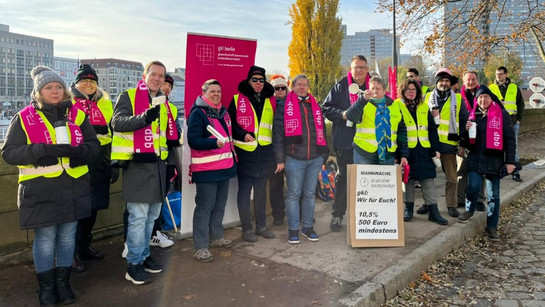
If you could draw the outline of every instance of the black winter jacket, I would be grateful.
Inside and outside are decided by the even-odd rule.
[[[243,150],[237,147],[235,147],[238,158],[237,174],[240,176],[247,176],[254,177],[267,176],[275,172],[276,166],[273,154],[273,145],[262,146],[258,144],[256,149],[252,152]],[[255,93],[253,89],[246,79],[238,84],[238,91],[249,98],[254,109],[259,123],[261,119],[262,112],[264,107],[265,99],[273,96],[274,92],[274,88],[270,83],[266,82],[263,89],[259,95],[254,95]],[[231,118],[233,137],[235,140],[244,141],[244,137],[248,132],[239,126],[237,122],[237,112],[235,102],[233,97],[229,106],[228,111]],[[254,133],[249,134],[255,138]]]
[[[468,171],[476,171],[483,175],[498,175],[501,168],[506,164],[515,164],[515,152],[516,144],[514,132],[510,118],[510,116],[506,110],[502,108],[503,126],[503,150],[492,150],[486,148],[487,122],[487,116],[482,113],[478,107],[475,113],[477,126],[477,131],[475,144],[468,144],[469,137],[468,132],[465,128],[462,133],[462,145],[470,150],[467,159],[467,167]]]
[[[301,138],[296,137],[287,139],[285,136],[284,125],[284,111],[285,103],[278,106],[275,113],[274,122],[273,144],[274,148],[274,156],[277,163],[285,163],[285,157],[289,156],[298,160],[309,160],[314,159],[319,156],[323,157],[324,163],[328,157],[329,153],[327,146],[318,146],[316,142],[316,130],[314,122],[314,117],[312,112],[312,108],[310,103],[299,101],[299,106],[302,119],[302,133]],[[327,140],[327,130],[324,123],[324,136]]]
[[[342,113],[351,106],[348,88],[348,81],[347,77],[345,77],[332,87],[322,105],[324,116],[333,123],[332,128],[332,144],[333,148],[343,150],[353,150],[352,144],[355,133],[355,124],[353,124],[351,128],[346,125],[347,121],[342,118]],[[366,84],[360,86],[360,90],[366,90]]]
[[[90,177],[88,173],[76,179],[63,172],[60,176],[51,178],[39,177],[21,182],[18,188],[19,221],[21,229],[37,228],[72,222],[89,216],[91,212],[90,184]],[[2,149],[2,156],[8,164],[17,165],[40,165],[44,166],[56,164],[57,159],[51,152],[51,146],[59,146],[41,143],[33,144],[27,144],[27,137],[22,127],[22,123],[19,114],[13,118],[9,127],[4,145]],[[71,166],[83,165],[95,160],[100,149],[100,144],[96,136],[95,132],[87,117],[80,127],[84,138],[80,156],[76,158],[71,158]],[[46,104],[40,109],[51,124],[58,120],[66,118],[67,108],[71,106],[71,101],[67,100],[56,106]],[[33,102],[36,108],[39,107]]]

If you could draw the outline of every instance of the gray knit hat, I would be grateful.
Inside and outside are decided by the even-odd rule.
[[[30,74],[31,77],[34,81],[34,91],[39,92],[46,84],[54,82],[58,82],[66,89],[65,83],[61,76],[48,67],[39,65],[33,68]]]

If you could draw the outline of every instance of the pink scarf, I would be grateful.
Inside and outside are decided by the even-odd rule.
[[[153,132],[150,124],[145,127],[134,131],[134,153],[155,153],[153,138]],[[139,115],[145,112],[150,106],[149,97],[149,93],[148,88],[143,79],[137,82],[135,97],[134,108],[134,115]]]
[[[31,143],[39,143],[54,144],[50,132],[47,128],[41,117],[33,106],[29,105],[20,111],[20,117],[27,131]],[[75,106],[71,106],[68,110],[67,118],[68,120],[67,125],[70,132],[70,138],[71,136],[70,144],[73,146],[77,146],[83,143],[83,136],[80,127],[74,123],[78,110]]]
[[[255,133],[255,121],[254,114],[250,99],[244,95],[239,93],[237,105],[237,122],[240,127],[246,131],[251,133]]]
[[[487,111],[487,121],[486,148],[489,149],[499,150],[503,150],[503,123],[502,112],[501,108],[497,103],[493,101],[489,107]]]
[[[468,111],[470,115],[469,118],[471,120],[475,120],[475,107],[477,104],[476,100],[473,101],[473,105],[468,101],[466,93],[466,88],[464,84],[461,89],[461,95]],[[478,85],[475,89],[475,94],[479,87],[479,86]]]
[[[178,132],[175,123],[174,117],[171,111],[168,99],[165,103],[165,104],[167,111],[167,116],[168,120],[167,125],[167,140],[173,140],[175,141],[179,139]]]
[[[302,120],[298,97],[292,90],[288,94],[285,104],[284,115],[285,136],[287,137],[302,136]],[[320,107],[318,105],[314,97],[310,94],[308,94],[310,100],[316,132],[316,142],[318,146],[326,146],[325,134],[324,133],[323,118]]]
[[[102,112],[98,106],[97,107],[97,102],[91,100],[79,98],[74,98],[76,102],[75,106],[89,116],[90,123],[94,126],[103,126],[107,125],[107,123]]]
[[[352,94],[349,92],[350,101],[351,105],[355,103],[358,99],[358,94]],[[348,85],[349,88],[352,83],[353,83],[352,78],[350,71],[349,71],[347,75]],[[368,73],[365,81],[366,89],[369,89],[369,83],[370,77]]]

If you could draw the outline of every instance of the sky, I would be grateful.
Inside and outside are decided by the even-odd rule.
[[[0,0],[0,23],[10,25],[10,32],[46,38],[54,40],[54,56],[83,59],[96,58],[114,58],[139,62],[144,65],[153,60],[161,60],[171,72],[177,67],[185,67],[186,37],[188,32],[245,38],[257,39],[256,65],[266,68],[268,72],[288,74],[288,46],[291,40],[291,27],[289,23],[289,9],[294,0],[269,0],[265,1],[237,0],[220,1],[172,0],[108,0],[85,1],[77,0],[68,1],[54,0]],[[374,28],[391,28],[392,15],[374,13],[375,5],[373,0],[341,0],[338,16],[342,18],[342,23],[347,25],[349,35],[353,35],[355,31],[367,31]]]

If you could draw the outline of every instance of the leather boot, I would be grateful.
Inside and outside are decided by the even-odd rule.
[[[405,202],[404,220],[405,221],[407,222],[412,220],[414,207],[414,202]]]
[[[55,270],[55,284],[58,298],[61,303],[66,304],[70,304],[74,302],[75,296],[71,288],[70,283],[70,279],[72,268],[70,267],[57,267]]]
[[[416,211],[418,215],[419,214],[425,214],[429,213],[429,206],[425,204],[424,204]]]
[[[448,220],[445,219],[441,216],[437,206],[437,204],[430,204],[429,206],[428,204],[429,211],[429,215],[428,220],[434,222],[435,222],[440,225],[448,225]]]
[[[47,306],[53,306],[58,302],[57,297],[55,289],[55,269],[53,269],[41,273],[37,273],[37,277],[39,285],[39,296],[40,306],[44,307]]]

